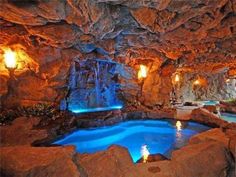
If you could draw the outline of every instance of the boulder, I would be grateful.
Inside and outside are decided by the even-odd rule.
[[[199,143],[214,140],[212,141],[217,141],[222,143],[226,146],[224,147],[228,147],[229,141],[229,139],[223,131],[219,128],[214,128],[216,129],[212,129],[202,133],[196,135],[190,138],[189,143],[191,144],[195,144]]]
[[[15,146],[13,147],[1,147],[0,150],[1,151],[0,156],[1,161],[0,166],[1,172],[1,176],[14,177],[26,177],[31,176],[44,177],[48,176],[53,177],[79,177],[80,175],[77,165],[73,161],[73,155],[75,154],[74,147],[70,146],[66,147],[52,147],[48,148],[42,147]]]
[[[12,122],[12,125],[2,126],[0,126],[0,130],[1,134],[0,141],[1,142],[0,146],[8,146],[25,145],[30,146],[34,141],[43,139],[49,136],[46,130],[34,129],[32,128],[35,126],[39,123],[40,119],[38,118],[33,118],[21,117],[16,119]]]
[[[203,108],[204,108],[211,112],[216,113],[217,113],[217,109],[215,105],[204,105]]]
[[[227,121],[225,121],[220,118],[216,115],[203,108],[197,108],[199,109],[194,109],[191,114],[191,120],[199,122],[205,124],[212,126],[219,127],[223,127],[227,125],[228,124]]]
[[[184,147],[179,150],[177,150],[172,153],[171,164],[173,171],[174,176],[179,177],[226,177],[229,169],[233,167],[234,163],[232,157],[231,157],[229,152],[222,143],[216,142],[206,141],[208,142],[204,142],[196,144],[191,144]]]
[[[139,175],[136,177],[175,177],[173,173],[173,171],[170,164],[170,161],[166,160],[164,161],[160,161],[149,163],[137,163],[135,167],[135,169],[138,173]]]
[[[138,174],[134,169],[134,165],[127,149],[122,147],[113,145],[113,146],[109,147],[107,151],[102,151],[92,154],[78,154],[77,157],[77,163],[81,165],[82,166],[89,177],[113,177],[111,176],[118,177],[133,177],[138,176]]]
[[[227,129],[226,131],[226,135],[229,139],[229,148],[235,159],[236,159],[236,129]]]

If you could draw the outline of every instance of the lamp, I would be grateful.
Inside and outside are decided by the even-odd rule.
[[[147,77],[147,70],[148,72],[147,66],[143,65],[140,65],[140,68],[138,72],[138,79],[142,79]]]
[[[175,77],[175,82],[179,82],[180,81],[180,77],[179,74],[176,74]]]
[[[15,69],[17,68],[16,53],[10,49],[6,49],[4,52],[3,58],[4,56],[5,67],[8,69]]]
[[[195,85],[200,85],[200,83],[199,79],[196,80],[192,83]]]
[[[9,73],[10,77],[13,77],[14,76],[14,72],[17,68],[18,64],[17,66],[17,56],[16,52],[15,52],[9,48],[7,48],[3,50],[4,52],[3,56],[6,69],[10,72]]]
[[[144,83],[144,79],[147,77],[147,73],[148,71],[147,66],[141,64],[139,67],[138,76],[140,87],[141,87],[140,92],[140,96],[142,96],[143,87]]]

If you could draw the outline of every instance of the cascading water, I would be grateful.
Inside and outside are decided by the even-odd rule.
[[[99,76],[100,77],[99,67],[99,63],[96,63],[96,67],[94,68],[95,76],[95,88],[96,102],[96,106],[99,107],[100,107],[101,103],[99,102],[101,102],[100,97],[100,91],[101,93],[100,87],[100,83],[99,78],[100,80]]]
[[[93,60],[89,60],[76,62],[71,66],[68,90],[68,93],[66,97],[62,102],[63,107],[67,107],[62,109],[67,109],[73,112],[78,113],[89,112],[102,111],[122,108],[122,103],[117,97],[117,89],[119,88],[119,84],[112,78],[117,74],[119,74],[117,69],[120,64],[113,62],[102,60],[95,59]]]

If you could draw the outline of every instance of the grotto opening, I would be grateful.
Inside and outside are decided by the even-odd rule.
[[[235,177],[236,137],[236,0],[228,0],[109,0],[0,0],[0,175],[8,177],[30,176],[43,177],[80,177],[188,177]]]

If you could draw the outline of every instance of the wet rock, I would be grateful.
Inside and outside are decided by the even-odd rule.
[[[75,153],[73,146],[63,147],[52,147],[48,148],[42,147],[38,148],[38,147],[16,146],[12,147],[0,147],[1,152],[0,154],[1,162],[0,166],[1,170],[1,175],[6,176],[16,176],[20,177],[33,176],[43,177],[47,176],[56,177],[79,177],[80,175],[77,165],[73,161],[73,157]]]

